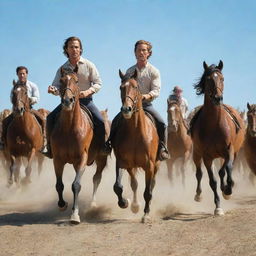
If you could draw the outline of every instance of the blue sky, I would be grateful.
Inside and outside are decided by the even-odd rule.
[[[47,88],[51,83],[59,66],[65,62],[66,58],[62,52],[62,46],[65,39],[70,36],[79,36],[83,42],[84,52],[83,56],[95,63],[103,81],[102,89],[94,96],[94,100],[99,109],[108,108],[111,120],[121,107],[119,92],[120,80],[118,74],[119,67],[123,72],[136,62],[133,50],[135,42],[140,39],[149,40],[153,45],[153,54],[149,61],[160,70],[162,81],[161,95],[154,102],[154,106],[166,120],[166,100],[174,85],[180,85],[184,91],[184,95],[188,100],[190,109],[203,103],[203,96],[196,96],[193,86],[203,72],[203,60],[210,64],[218,64],[220,58],[224,63],[223,73],[225,78],[224,102],[242,110],[246,108],[246,102],[256,103],[255,96],[256,73],[254,68],[256,57],[256,1],[252,0],[151,0],[95,0],[91,1],[83,0],[0,0],[0,39],[1,56],[0,61],[1,87],[0,110],[11,107],[9,96],[13,79],[17,79],[15,70],[18,65],[26,65],[29,70],[29,79],[39,86],[41,97],[40,102],[35,108],[43,107],[52,110],[59,104],[60,98],[47,93]]]

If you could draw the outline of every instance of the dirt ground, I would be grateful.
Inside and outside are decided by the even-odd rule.
[[[151,205],[151,212],[152,222],[145,224],[140,222],[143,215],[144,199],[143,201],[144,179],[143,171],[139,173],[139,196],[141,204],[141,208],[138,214],[131,213],[130,209],[119,209],[117,203],[117,199],[112,188],[114,181],[114,158],[109,160],[108,166],[104,172],[97,196],[98,206],[94,209],[89,208],[92,190],[92,176],[94,172],[94,167],[90,167],[85,173],[82,180],[82,189],[79,196],[80,216],[82,222],[78,225],[72,225],[68,223],[71,214],[72,198],[71,184],[74,178],[74,172],[71,166],[66,167],[64,173],[64,181],[65,187],[64,198],[70,203],[66,212],[59,212],[57,205],[57,193],[55,189],[55,176],[51,160],[45,160],[43,173],[38,178],[37,169],[33,170],[32,182],[27,189],[18,188],[14,185],[10,188],[6,188],[6,178],[3,168],[1,168],[0,183],[0,255],[8,256],[15,255],[47,255],[51,256],[60,255],[147,255],[201,256],[209,255],[238,256],[249,256],[256,255],[256,187],[249,182],[246,169],[243,174],[234,169],[234,176],[235,184],[233,196],[228,202],[221,197],[221,206],[226,215],[219,217],[213,216],[214,209],[213,194],[208,184],[208,179],[206,171],[202,182],[203,194],[203,200],[199,203],[193,200],[195,194],[196,182],[193,166],[189,164],[187,168],[185,188],[181,183],[181,176],[176,173],[173,185],[168,181],[165,163],[163,162],[159,171]],[[123,180],[125,194],[128,198],[132,196],[128,177],[125,173]]]

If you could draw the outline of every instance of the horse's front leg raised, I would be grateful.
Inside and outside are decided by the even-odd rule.
[[[123,187],[121,183],[123,170],[119,167],[118,161],[116,161],[116,180],[113,188],[118,198],[118,204],[120,208],[127,208],[129,204],[129,201],[122,196],[123,191]]]
[[[87,160],[87,156],[85,153],[81,161],[80,160],[79,164],[75,165],[74,166],[76,173],[75,179],[74,180],[72,184],[72,189],[74,198],[73,202],[72,213],[70,221],[73,224],[79,224],[80,222],[79,212],[78,201],[78,195],[81,189],[81,178],[85,170],[85,168]]]
[[[58,194],[59,199],[58,204],[59,210],[62,211],[66,210],[68,206],[68,203],[64,201],[63,196],[64,185],[62,179],[64,167],[64,163],[57,159],[53,159],[54,166],[56,178],[56,190]]]

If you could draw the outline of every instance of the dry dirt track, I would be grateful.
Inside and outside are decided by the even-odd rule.
[[[56,206],[57,200],[57,194],[55,190],[55,179],[51,162],[47,160],[45,164],[44,172],[39,179],[35,170],[33,174],[33,182],[27,190],[18,189],[14,186],[7,190],[5,184],[5,176],[1,173],[0,190],[0,255],[95,255],[181,255],[188,256],[213,255],[234,256],[238,255],[249,256],[256,255],[256,190],[241,173],[234,175],[236,183],[232,200],[226,201],[221,198],[221,205],[226,215],[222,217],[213,217],[214,208],[213,195],[208,184],[208,177],[204,172],[203,189],[203,200],[200,204],[193,201],[195,190],[195,177],[191,167],[187,168],[186,186],[184,190],[181,184],[181,177],[176,177],[173,186],[167,180],[166,169],[163,163],[157,177],[157,182],[153,196],[151,215],[153,219],[152,224],[143,224],[139,222],[143,213],[143,206],[137,215],[133,215],[129,209],[122,210],[117,207],[117,201],[112,189],[114,178],[114,163],[113,158],[104,173],[98,193],[98,206],[95,210],[88,209],[92,187],[91,177],[94,171],[91,167],[83,177],[82,190],[80,194],[80,210],[81,224],[77,226],[70,225],[68,221],[72,200],[71,185],[74,175],[72,168],[68,165],[64,172],[65,196],[70,205],[66,212],[59,212]],[[142,207],[144,203],[142,196],[144,186],[143,173],[139,173],[140,199]],[[131,198],[131,194],[127,176],[124,177],[125,194]]]

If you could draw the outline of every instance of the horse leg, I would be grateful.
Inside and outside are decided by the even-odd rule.
[[[135,175],[135,169],[133,168],[128,168],[127,170],[130,175],[131,181],[130,179],[130,183],[133,193],[133,200],[131,206],[131,210],[133,213],[137,213],[139,211],[140,205],[138,202],[137,194],[138,182]]]
[[[96,162],[97,167],[96,172],[93,177],[93,193],[92,198],[91,207],[96,207],[96,193],[99,185],[101,181],[102,176],[102,172],[106,165],[107,161],[107,156],[104,156],[100,155]]]
[[[213,191],[214,195],[214,200],[216,207],[214,213],[214,215],[224,215],[224,213],[222,209],[220,207],[220,200],[219,196],[217,192],[217,182],[214,176],[212,168],[211,169],[212,164],[212,160],[204,159],[204,163],[206,167],[208,174],[209,178],[209,182],[210,186]]]
[[[59,210],[61,211],[65,211],[67,209],[68,205],[68,203],[64,201],[63,196],[64,185],[62,181],[63,172],[64,168],[64,164],[56,159],[54,159],[53,164],[54,162],[54,166],[56,178],[56,190],[58,194],[59,199],[58,204]]]
[[[150,204],[152,197],[152,192],[155,185],[155,169],[152,162],[147,170],[145,170],[145,178],[146,184],[144,194],[145,206],[144,211],[144,215],[142,218],[142,222],[144,223],[150,221],[150,219],[151,219],[149,215],[150,209]]]
[[[122,196],[123,191],[123,187],[121,183],[122,177],[123,172],[121,168],[119,166],[117,161],[116,163],[116,180],[113,188],[118,198],[118,204],[120,208],[127,208],[129,204],[129,201]]]
[[[31,183],[31,179],[30,178],[32,170],[32,163],[35,153],[35,148],[33,148],[30,153],[28,157],[28,161],[27,166],[25,169],[25,174],[26,174],[25,178],[22,179],[22,183],[23,185],[27,185],[27,184]]]
[[[193,157],[194,164],[196,165],[196,175],[197,183],[196,194],[194,198],[195,201],[200,202],[202,199],[201,192],[202,194],[201,182],[203,174],[201,167],[202,161],[201,157],[197,155],[194,152]]]
[[[10,164],[10,174],[8,182],[8,186],[10,187],[13,183],[13,177],[14,175],[14,180],[19,187],[20,179],[19,180],[20,176],[20,170],[21,162],[21,158],[16,158],[13,156],[11,156],[10,161],[11,159]]]
[[[87,155],[83,154],[85,155],[82,158],[82,159],[78,165],[74,166],[74,167],[76,171],[76,175],[74,180],[72,184],[72,189],[74,198],[73,201],[72,213],[70,221],[73,224],[79,224],[80,222],[79,212],[78,201],[78,195],[81,189],[81,178],[85,170],[85,168],[87,160]]]
[[[166,162],[167,164],[168,178],[172,185],[173,183],[173,166],[175,159],[171,158],[169,160],[168,158]]]
[[[39,177],[42,171],[44,158],[45,158],[43,154],[39,153],[37,155],[38,172],[38,175]]]
[[[182,178],[182,184],[185,189],[185,171],[186,165],[188,161],[190,154],[190,152],[188,151],[186,151],[183,158],[181,170]]]

